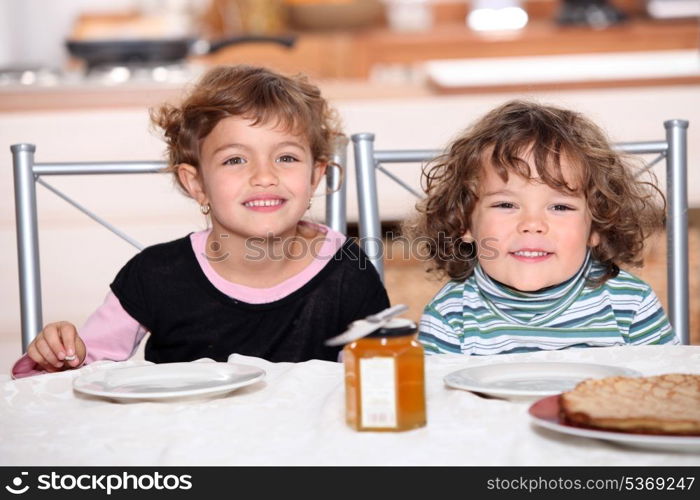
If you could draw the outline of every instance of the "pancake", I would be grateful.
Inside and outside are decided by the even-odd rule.
[[[571,390],[562,394],[559,399],[560,415],[567,423],[583,427],[633,433],[680,435],[700,435],[700,375],[692,374],[664,374],[664,375],[645,377],[625,377],[621,376],[584,380]]]

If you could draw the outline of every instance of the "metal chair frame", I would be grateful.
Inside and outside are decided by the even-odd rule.
[[[644,171],[662,160],[666,160],[666,191],[668,212],[666,225],[668,257],[667,261],[669,317],[671,324],[680,335],[683,344],[689,344],[688,236],[687,153],[687,135],[688,121],[675,119],[664,122],[665,139],[660,141],[618,143],[614,146],[622,152],[642,155],[655,154],[659,155],[645,166]],[[379,212],[377,182],[377,169],[416,196],[421,196],[383,167],[382,163],[424,163],[430,161],[440,154],[440,150],[374,150],[375,135],[371,133],[352,134],[357,185],[360,245],[383,279],[384,272],[383,259],[383,244]]]
[[[25,353],[28,346],[42,328],[42,311],[39,242],[37,215],[36,184],[40,184],[139,250],[144,249],[142,245],[102,218],[43,180],[42,176],[63,175],[128,174],[159,173],[166,166],[165,162],[153,161],[89,162],[35,163],[36,145],[28,143],[11,145],[13,164],[19,277],[22,349]],[[343,177],[347,162],[347,137],[341,136],[336,139],[334,152],[326,176],[327,187],[325,219],[328,226],[342,233],[346,233],[346,188]]]
[[[143,246],[103,219],[44,181],[41,176],[61,175],[128,174],[161,172],[165,162],[149,161],[37,163],[34,159],[36,148],[32,143],[12,144],[20,291],[22,343],[23,352],[42,327],[42,313],[36,192],[36,182],[42,185],[140,250]],[[689,344],[689,312],[687,206],[687,120],[671,120],[664,122],[666,140],[620,143],[614,146],[622,152],[641,155],[658,154],[656,158],[646,165],[646,170],[662,160],[666,160],[668,214],[667,218],[668,284],[669,318],[684,344]],[[357,182],[360,245],[383,279],[383,244],[379,213],[376,171],[380,171],[416,196],[421,195],[383,167],[382,163],[426,163],[442,152],[438,150],[374,150],[374,133],[359,133],[352,136]],[[347,232],[346,199],[346,186],[343,179],[347,164],[347,138],[341,137],[337,142],[331,162],[341,168],[329,168],[326,175],[326,185],[338,188],[326,194],[326,224],[335,230],[343,233]]]

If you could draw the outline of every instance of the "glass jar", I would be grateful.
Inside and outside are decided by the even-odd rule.
[[[347,344],[342,351],[345,368],[346,398],[346,419],[349,426],[359,431],[401,431],[424,426],[426,422],[426,411],[424,381],[424,349],[416,340],[416,325],[409,320],[397,318],[390,321],[381,328],[365,337]]]

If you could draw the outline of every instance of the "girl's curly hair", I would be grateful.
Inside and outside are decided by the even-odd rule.
[[[204,74],[178,106],[166,104],[150,111],[152,124],[162,129],[167,148],[168,166],[165,170],[173,173],[179,186],[185,191],[177,175],[178,164],[186,163],[200,169],[200,149],[202,141],[222,119],[234,116],[242,117],[252,120],[254,124],[274,123],[308,138],[314,162],[328,162],[331,157],[334,139],[342,135],[337,114],[322,96],[318,87],[312,84],[302,75],[287,77],[264,68],[245,65],[215,67]]]
[[[665,199],[652,173],[650,181],[640,180],[628,159],[613,150],[604,132],[596,125],[580,114],[572,111],[530,102],[514,100],[490,111],[453,141],[443,154],[424,167],[422,180],[427,197],[416,206],[420,215],[403,226],[409,235],[420,238],[432,263],[431,271],[460,281],[470,276],[476,263],[477,244],[464,242],[461,237],[470,229],[471,215],[479,196],[479,183],[485,165],[490,164],[505,182],[510,172],[530,179],[529,165],[523,158],[529,154],[542,181],[557,191],[584,193],[592,219],[592,230],[600,235],[600,243],[592,249],[592,256],[605,266],[605,273],[593,283],[599,285],[618,274],[620,265],[641,266],[644,240],[653,232],[662,228],[665,221]],[[568,186],[562,174],[562,157],[578,170],[579,187]]]

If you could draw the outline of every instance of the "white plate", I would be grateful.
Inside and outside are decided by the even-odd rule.
[[[155,400],[164,400],[219,395],[264,379],[265,371],[254,366],[219,362],[183,362],[181,363],[168,363],[99,370],[79,376],[73,382],[74,391],[90,395],[105,397],[120,401]]]
[[[512,399],[533,399],[561,393],[572,388],[580,381],[590,378],[598,378],[621,375],[626,376],[640,376],[640,372],[620,367],[586,363],[546,362],[533,362],[529,363],[503,363],[479,366],[462,369],[449,374],[443,379],[446,385],[453,388],[467,390],[501,398]]]
[[[561,433],[582,437],[605,440],[615,442],[625,446],[640,448],[682,452],[700,452],[700,436],[683,436],[636,434],[583,428],[570,425],[560,420],[559,411],[558,394],[539,400],[529,407],[529,413],[534,424]]]

